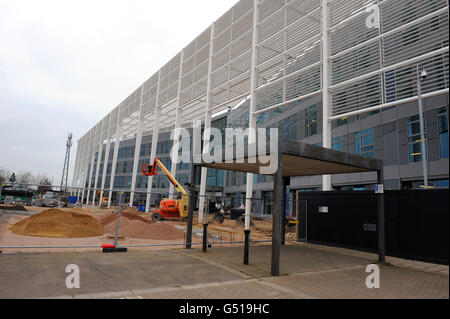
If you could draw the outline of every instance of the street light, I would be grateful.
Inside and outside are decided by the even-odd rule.
[[[424,121],[423,114],[423,110],[421,90],[421,80],[425,80],[428,75],[424,68],[419,72],[419,65],[417,65],[417,91],[418,95],[419,117],[420,123],[421,145],[422,160],[423,168],[424,188],[428,190],[428,170],[426,153],[425,144]]]

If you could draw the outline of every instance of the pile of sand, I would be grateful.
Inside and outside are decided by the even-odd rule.
[[[172,225],[164,222],[155,222],[140,216],[136,213],[125,211],[120,216],[118,236],[129,238],[149,239],[160,240],[175,240],[184,238],[184,232],[176,228]],[[100,219],[100,223],[104,226],[105,234],[115,236],[117,220],[117,214],[112,214]]]
[[[13,233],[26,236],[65,238],[78,238],[102,236],[104,233],[103,225],[94,218],[88,215],[66,210],[54,209],[49,209],[37,214],[29,217],[20,221],[9,228]]]

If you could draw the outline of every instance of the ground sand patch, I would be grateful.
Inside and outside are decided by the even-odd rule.
[[[149,239],[160,240],[169,240],[184,239],[184,232],[178,229],[174,225],[164,222],[155,222],[142,217],[135,213],[126,211],[120,214],[119,229],[118,235],[122,237],[129,238]],[[100,223],[104,226],[105,234],[111,235],[115,235],[117,220],[117,214],[112,214],[99,219]]]
[[[29,217],[20,221],[9,228],[12,233],[26,236],[64,238],[81,238],[102,236],[104,233],[104,227],[99,221],[91,216],[85,214],[81,214],[74,211],[70,211],[57,209],[49,209],[37,214]]]

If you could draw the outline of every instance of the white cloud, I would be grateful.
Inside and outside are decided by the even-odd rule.
[[[29,166],[32,161],[36,172],[59,176],[62,169],[66,133],[73,130],[75,141],[191,41],[237,2],[236,0],[146,1],[142,0],[126,1],[103,0],[89,1],[84,0],[72,1],[43,0],[33,1],[0,0],[0,165],[14,170],[34,170]],[[14,121],[26,124],[15,128]]]

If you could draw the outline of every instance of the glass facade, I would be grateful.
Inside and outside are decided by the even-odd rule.
[[[317,126],[318,116],[318,105],[314,105],[309,107],[305,110],[305,135],[306,137],[311,136],[317,134],[317,130],[318,130]]]
[[[449,158],[449,145],[448,124],[448,118],[447,107],[442,107],[437,109],[438,120],[439,140],[440,154],[440,158]]]
[[[420,118],[418,114],[414,116],[408,117],[408,142],[409,158],[409,162],[412,163],[421,162],[422,160],[421,138],[420,129]],[[425,150],[427,150],[427,143],[425,142]],[[426,123],[424,119],[424,129],[426,127]],[[425,130],[425,140],[426,142],[426,129]]]
[[[355,154],[374,158],[375,143],[374,132],[374,128],[368,128],[370,129],[363,130],[354,134],[355,140]]]
[[[342,137],[337,137],[332,139],[332,149],[340,151],[343,151],[343,137],[341,136]]]

